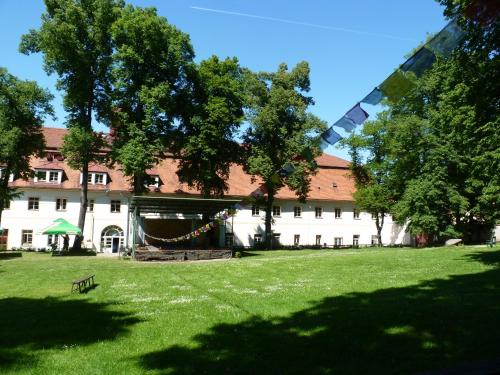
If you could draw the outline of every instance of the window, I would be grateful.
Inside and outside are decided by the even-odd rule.
[[[92,199],[93,200],[88,200],[88,204],[87,209],[88,212],[94,212],[94,200]]]
[[[360,219],[360,211],[358,209],[354,209],[353,212],[353,218],[356,219]]]
[[[376,220],[377,218],[377,213],[372,213],[371,215],[373,220]]]
[[[299,218],[301,217],[302,210],[300,206],[295,206],[294,209],[294,217]]]
[[[120,200],[111,200],[110,205],[111,203],[111,212],[114,213],[118,213],[120,212],[120,208],[121,202]]]
[[[300,236],[299,234],[295,234],[294,237],[294,246],[298,246],[300,243]]]
[[[341,214],[342,212],[340,208],[335,208],[335,217],[336,219],[340,219],[341,218]]]
[[[47,180],[47,171],[37,171],[35,176],[36,176],[37,183],[38,182],[46,182]]]
[[[94,184],[104,184],[104,174],[102,173],[98,173],[94,174]]]
[[[254,234],[254,244],[257,244],[262,243],[262,234]]]
[[[39,210],[39,198],[35,197],[29,197],[28,202],[28,210]]]
[[[56,210],[58,211],[62,211],[66,210],[67,200],[67,199],[58,198],[57,200],[56,198]]]
[[[318,218],[322,218],[322,207],[315,207],[315,217]]]
[[[33,230],[22,230],[22,242],[21,240],[22,246],[26,246],[26,245],[30,246],[32,245],[33,235]]]
[[[281,207],[279,206],[273,206],[272,211],[273,216],[277,216],[277,217],[281,216]]]
[[[376,235],[372,235],[371,238],[371,245],[378,245],[378,236]]]
[[[259,207],[255,205],[252,205],[252,216],[259,216]]]
[[[57,234],[53,235],[48,235],[47,244],[49,246],[51,246],[53,244],[58,244],[58,239],[59,239]]]
[[[92,173],[88,173],[87,181],[88,183],[92,183],[93,181],[93,175]]]
[[[335,247],[339,247],[342,246],[343,239],[341,238],[343,237],[335,237],[334,240],[334,245]]]
[[[230,248],[233,247],[234,241],[234,237],[233,233],[226,233],[225,236],[225,246]]]
[[[55,182],[55,183],[59,182],[59,172],[55,171],[50,171],[49,174],[49,182]]]
[[[353,235],[353,247],[358,247],[359,245],[359,241],[360,235]]]
[[[159,188],[160,183],[160,179],[158,175],[148,175],[146,176],[145,177],[145,186],[150,187],[154,187]]]
[[[321,235],[316,235],[316,238],[315,243],[317,246],[321,246]]]

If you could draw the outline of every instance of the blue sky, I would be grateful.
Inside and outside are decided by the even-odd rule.
[[[311,93],[316,103],[310,110],[331,125],[378,84],[384,80],[404,59],[404,55],[425,39],[426,35],[440,30],[446,23],[440,6],[433,0],[353,0],[349,1],[327,0],[302,1],[276,0],[138,0],[128,2],[138,6],[156,6],[159,14],[167,18],[169,22],[190,35],[198,61],[215,54],[221,57],[236,56],[242,65],[256,71],[273,71],[283,61],[291,67],[301,60],[309,61],[311,69]],[[57,121],[47,120],[47,125],[64,127],[65,114],[61,104],[61,95],[55,89],[56,76],[48,77],[42,69],[42,58],[38,55],[25,56],[17,52],[20,36],[31,28],[38,28],[44,7],[43,0],[0,0],[0,65],[19,78],[36,80],[42,86],[51,90],[57,98],[53,101],[57,114]],[[327,152],[348,159],[346,150],[330,147]],[[373,118],[379,108],[363,105]]]

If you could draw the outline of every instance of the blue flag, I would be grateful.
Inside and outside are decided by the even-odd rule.
[[[329,145],[333,145],[341,139],[343,138],[333,129],[333,126],[332,126],[321,135],[322,139],[328,143]]]
[[[376,105],[380,103],[383,98],[383,95],[379,88],[375,87],[369,94],[365,96],[366,97],[360,101],[371,105]]]
[[[353,107],[346,113],[346,117],[347,117],[352,120],[355,124],[359,125],[363,123],[369,116],[367,112],[364,111],[361,107],[359,103],[358,103]]]
[[[353,131],[355,129],[356,125],[352,120],[345,116],[343,116],[343,117],[333,124],[333,126],[337,126],[342,128],[349,132]]]

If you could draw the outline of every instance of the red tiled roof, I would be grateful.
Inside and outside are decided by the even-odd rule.
[[[317,200],[334,200],[353,201],[352,194],[355,190],[354,182],[350,176],[349,162],[343,159],[328,154],[324,154],[316,159],[319,167],[317,174],[311,177],[311,188],[308,199]],[[166,194],[193,195],[201,194],[197,189],[190,188],[185,184],[181,184],[176,173],[178,166],[177,160],[168,156],[147,173],[159,176],[162,183],[158,193]],[[50,162],[45,159],[33,158],[31,164],[34,168],[63,169],[66,176],[61,184],[43,184],[43,187],[50,187],[66,189],[80,189],[80,172],[73,170],[63,161],[54,160]],[[251,176],[245,173],[240,165],[232,165],[230,171],[230,176],[228,182],[229,189],[225,196],[247,196],[258,187],[261,182],[258,178],[252,184]],[[106,185],[89,185],[89,190],[130,191],[132,187],[130,179],[124,176],[119,165],[112,169],[102,165],[93,165],[89,168],[91,171],[108,173],[110,182]],[[47,146],[61,145],[66,129],[44,128]],[[28,181],[16,180],[11,185],[18,187],[42,187],[41,183],[34,183],[32,179]],[[277,193],[277,198],[284,199],[296,199],[296,194],[285,187]],[[335,182],[336,187],[332,186]]]

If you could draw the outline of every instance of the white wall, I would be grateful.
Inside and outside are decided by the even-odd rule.
[[[325,243],[329,246],[333,246],[335,237],[341,237],[344,245],[352,245],[353,235],[359,235],[359,245],[370,245],[372,236],[377,234],[375,222],[369,213],[361,212],[358,220],[353,215],[354,206],[352,202],[309,201],[304,205],[295,201],[277,201],[275,205],[281,206],[281,217],[274,217],[273,231],[280,234],[280,243],[284,245],[293,245],[295,234],[300,234],[300,245],[312,245],[316,243],[316,235],[321,235],[321,244]],[[261,209],[258,217],[252,215],[251,208],[237,212],[234,218],[234,229],[235,245],[252,246],[254,234],[259,233],[264,233],[264,211]],[[392,218],[387,215],[382,232],[382,240],[384,244],[409,244],[410,238],[404,229],[392,222]],[[302,206],[302,214],[300,218],[294,218],[294,206]],[[315,218],[315,207],[323,207],[322,218]],[[341,208],[341,218],[335,218],[335,208]],[[228,228],[232,221],[228,219]]]
[[[41,234],[42,230],[47,227],[57,218],[62,218],[77,226],[80,206],[79,197],[79,191],[68,190],[30,189],[22,189],[23,195],[11,202],[9,209],[3,211],[2,218],[2,227],[9,229],[7,248],[21,247],[22,235],[22,230],[33,230],[33,238],[32,247],[39,248],[48,247],[46,235]],[[87,212],[84,234],[84,245],[100,251],[101,234],[104,228],[111,225],[119,226],[126,234],[128,229],[128,196],[119,193],[89,192],[88,199],[94,199],[94,212]],[[39,211],[28,210],[28,197],[39,197]],[[120,213],[110,213],[110,200],[121,200]],[[66,198],[67,202],[66,210],[62,211],[56,210],[56,198]],[[74,239],[71,235],[71,244]]]
[[[344,245],[352,245],[353,235],[359,235],[359,245],[371,245],[372,235],[376,235],[375,223],[370,214],[361,212],[359,219],[354,219],[353,214],[354,204],[349,202],[310,201],[305,204],[290,200],[276,202],[281,208],[281,216],[276,218],[273,227],[274,233],[280,233],[280,242],[284,245],[294,245],[294,234],[300,234],[300,245],[315,245],[317,235],[321,235],[321,243],[333,247],[335,237],[341,237]],[[12,202],[10,208],[4,211],[2,217],[2,227],[9,229],[8,238],[8,248],[21,247],[22,229],[33,230],[32,248],[48,248],[47,237],[40,232],[58,218],[63,218],[77,226],[79,207],[79,190],[23,189],[23,195]],[[94,200],[94,212],[87,212],[84,236],[84,245],[101,251],[101,234],[105,228],[112,225],[120,227],[125,234],[125,246],[131,246],[132,236],[132,224],[128,212],[129,195],[113,192],[107,193],[103,191],[97,192],[89,191],[89,198]],[[251,206],[239,212],[227,221],[227,229],[231,232],[231,224],[234,223],[234,237],[235,245],[252,246],[255,233],[264,233],[264,212],[261,208],[259,216],[252,216]],[[410,238],[404,229],[393,223],[389,215],[385,220],[382,235],[383,244],[410,244]],[[39,211],[28,210],[28,197],[40,197]],[[67,207],[65,211],[56,211],[56,198],[67,198]],[[110,200],[121,200],[120,214],[110,212]],[[294,218],[294,206],[302,206],[302,217]],[[322,218],[315,218],[315,207],[323,207]],[[335,208],[340,208],[342,212],[341,218],[335,218],[334,214]]]

